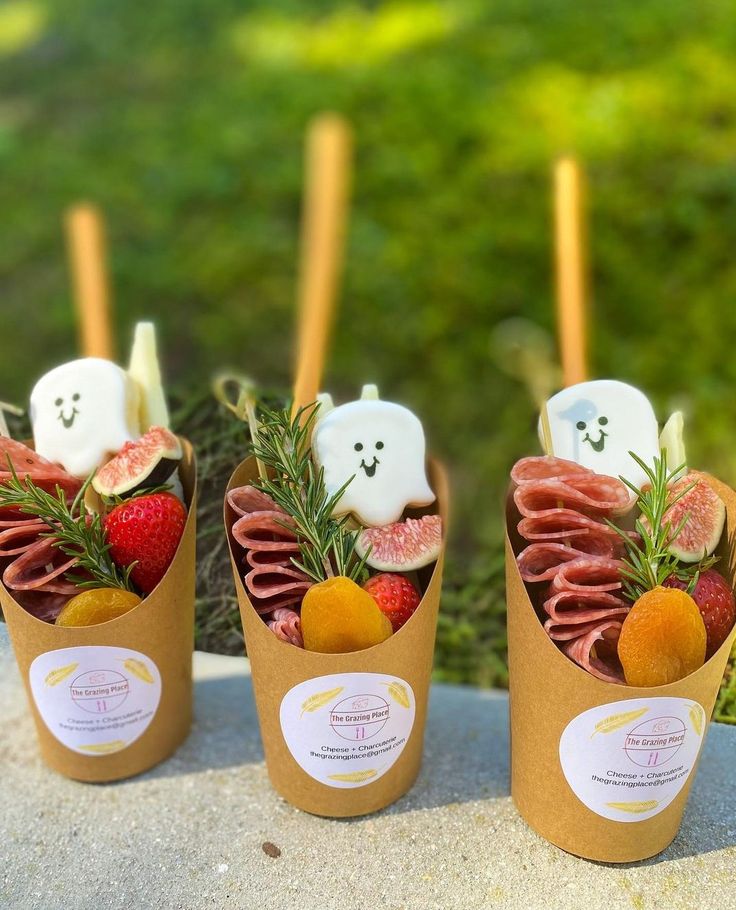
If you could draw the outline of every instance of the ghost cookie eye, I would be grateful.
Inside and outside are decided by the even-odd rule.
[[[363,450],[363,448],[364,448],[362,443],[356,443],[354,446],[355,451],[359,452]]]
[[[382,450],[384,447],[384,443],[381,441],[377,441],[374,447],[378,450]]]
[[[601,416],[598,420],[599,425],[604,426],[608,425],[608,418],[605,416]]]
[[[586,429],[586,423],[582,421],[578,421],[576,425],[577,429],[581,430],[581,431]]]

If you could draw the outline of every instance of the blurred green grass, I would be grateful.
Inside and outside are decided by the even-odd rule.
[[[510,462],[535,448],[532,407],[523,391],[497,369],[490,354],[490,333],[499,320],[520,314],[552,330],[549,167],[557,153],[574,150],[585,162],[592,188],[590,214],[594,373],[629,380],[650,392],[662,420],[675,405],[687,410],[690,461],[736,483],[733,408],[736,275],[736,14],[730,0],[624,0],[593,9],[568,0],[407,0],[385,3],[209,0],[162,0],[147,7],[90,0],[8,0],[0,5],[0,283],[5,331],[0,354],[0,398],[23,401],[35,376],[76,352],[60,220],[64,206],[83,197],[96,200],[108,215],[120,339],[141,316],[158,320],[171,384],[195,399],[215,368],[233,366],[283,391],[290,380],[303,130],[311,115],[335,108],[351,119],[356,131],[356,178],[341,310],[325,384],[340,398],[351,397],[367,379],[422,414],[435,451],[451,464],[454,494],[452,550],[438,652],[439,673],[449,680],[504,683],[502,584],[500,577],[501,500]],[[197,443],[210,453],[217,434],[206,420]],[[222,638],[233,634],[225,611]]]

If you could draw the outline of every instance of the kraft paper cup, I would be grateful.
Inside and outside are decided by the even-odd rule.
[[[183,439],[184,454],[180,474],[189,508],[185,529],[172,564],[157,587],[133,610],[109,622],[87,627],[59,627],[40,621],[21,607],[4,586],[0,585],[0,601],[36,725],[42,758],[50,768],[72,779],[89,782],[106,782],[131,777],[153,767],[171,755],[188,736],[192,712],[192,665],[195,581],[196,465],[191,445]]]
[[[566,657],[548,637],[534,609],[516,564],[515,553],[520,549],[512,497],[507,502],[506,567],[510,685],[511,760],[511,795],[521,815],[538,834],[569,853],[594,860],[619,864],[648,858],[666,849],[678,832],[704,739],[736,631],[698,671],[671,685],[642,688],[612,684],[596,679]],[[736,492],[711,477],[710,481],[727,506],[726,533],[720,549],[719,570],[734,584],[734,556],[731,545],[736,525]]]
[[[444,545],[435,565],[419,572],[420,585],[424,592],[421,603],[409,621],[386,641],[367,650],[345,654],[323,654],[303,650],[278,639],[256,612],[243,586],[240,550],[229,532],[235,516],[225,502],[225,518],[235,582],[245,638],[268,773],[274,789],[288,802],[305,811],[322,816],[345,817],[362,815],[381,809],[405,794],[414,782],[420,769],[444,557]],[[445,472],[439,464],[432,461],[429,472],[443,522],[443,541],[447,515],[448,492]],[[250,483],[258,477],[255,459],[251,458],[239,465],[229,481],[228,490]]]

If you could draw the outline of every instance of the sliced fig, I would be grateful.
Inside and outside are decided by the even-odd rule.
[[[165,482],[176,468],[182,457],[182,449],[178,437],[165,428],[156,426],[151,428],[137,440],[125,444],[114,458],[102,467],[96,474],[92,482],[94,488],[101,496],[122,496],[133,493],[144,487],[154,487]]]
[[[421,568],[435,561],[439,555],[442,543],[442,523],[439,515],[427,515],[418,519],[410,518],[381,527],[364,529],[359,535],[356,544],[356,552],[362,557],[370,550],[367,560],[368,565],[381,571],[390,572],[405,572]]]
[[[671,487],[671,496],[674,497],[693,485],[664,515],[663,523],[669,522],[674,531],[686,516],[685,525],[669,547],[670,552],[683,562],[695,562],[713,553],[722,536],[725,519],[725,505],[718,495],[701,472],[691,471]]]

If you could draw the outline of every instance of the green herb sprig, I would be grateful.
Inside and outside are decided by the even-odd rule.
[[[662,451],[662,458],[654,457],[652,467],[632,452],[629,453],[646,475],[650,485],[640,489],[625,478],[620,478],[637,497],[637,505],[641,513],[635,525],[639,540],[633,539],[631,535],[611,522],[606,522],[624,541],[626,553],[622,570],[624,594],[633,601],[673,576],[687,585],[687,592],[692,593],[701,572],[710,567],[717,561],[717,557],[705,557],[696,563],[684,564],[668,549],[686,525],[689,515],[685,514],[675,528],[665,517],[666,513],[696,485],[695,481],[673,496],[669,486],[686,467],[682,465],[668,472],[666,451]]]
[[[270,496],[293,520],[293,525],[282,521],[283,526],[297,534],[301,559],[292,559],[292,563],[317,583],[338,574],[359,582],[365,574],[365,557],[359,558],[355,548],[358,533],[347,528],[348,516],[336,519],[331,515],[352,478],[330,496],[326,488],[323,468],[316,469],[311,457],[311,438],[319,402],[302,407],[292,418],[287,409],[275,410],[264,408],[258,426],[253,449],[255,456],[272,471],[272,476],[255,481],[257,488]]]
[[[110,546],[107,542],[101,518],[98,514],[88,512],[84,504],[84,497],[93,475],[85,481],[71,505],[67,501],[67,496],[58,484],[53,495],[36,485],[29,475],[20,480],[9,459],[11,478],[0,485],[0,507],[12,507],[23,513],[43,519],[49,527],[49,531],[42,532],[40,536],[54,538],[54,545],[63,553],[77,558],[74,570],[81,570],[89,575],[79,575],[70,569],[64,576],[81,589],[111,587],[134,591],[130,576],[134,563],[122,570],[114,563],[109,553]]]

